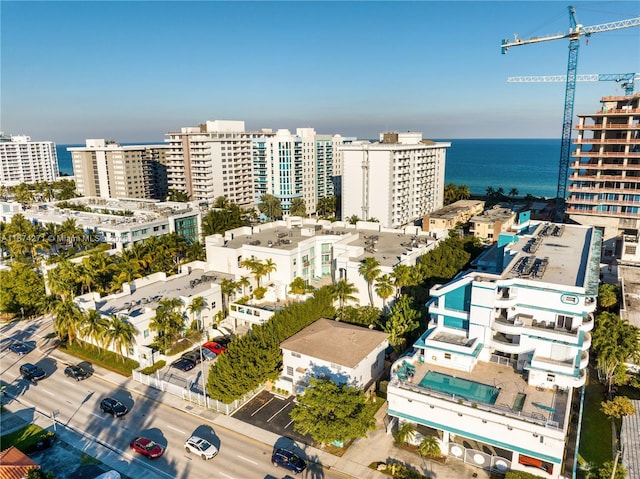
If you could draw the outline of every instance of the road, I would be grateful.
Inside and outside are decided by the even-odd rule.
[[[286,471],[274,468],[270,460],[274,444],[265,444],[243,435],[242,432],[213,427],[202,419],[122,388],[94,376],[79,382],[64,375],[65,363],[41,352],[38,347],[21,358],[7,348],[15,339],[33,345],[45,335],[48,328],[46,323],[31,321],[6,325],[0,328],[0,372],[8,397],[17,399],[5,401],[9,411],[30,407],[55,417],[57,422],[78,430],[120,453],[122,460],[145,467],[149,472],[148,477],[169,478],[190,478],[261,479],[268,475],[282,477]],[[187,453],[184,448],[184,442],[192,433],[203,437],[217,446],[220,452],[214,459],[207,461]],[[151,438],[166,448],[165,454],[159,459],[151,460],[142,457],[129,449],[130,440],[140,435]],[[101,412],[99,406],[100,399],[108,396],[116,398],[127,406],[131,412],[121,418],[114,418]],[[27,361],[45,369],[48,377],[34,385],[20,377],[19,365]],[[298,477],[335,479],[345,477],[332,471],[324,471],[320,465],[310,463],[308,468]]]

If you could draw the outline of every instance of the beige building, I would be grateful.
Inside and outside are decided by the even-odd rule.
[[[254,206],[254,179],[252,149],[252,139],[272,135],[271,129],[257,132],[246,132],[244,121],[214,120],[205,122],[196,127],[184,127],[179,131],[167,132],[170,151],[167,175],[169,188],[184,192],[194,201],[212,201],[222,196],[241,207],[249,208]]]
[[[484,210],[485,202],[478,200],[460,200],[455,202],[428,214],[423,217],[422,230],[431,232],[454,229],[458,223],[464,224],[468,222],[471,217],[481,214]]]
[[[71,151],[77,192],[84,196],[95,196],[107,199],[112,198],[131,198],[166,199],[167,194],[166,167],[166,159],[169,149],[168,145],[146,145],[122,146],[114,142],[101,139],[86,139],[86,147],[71,147],[66,150]]]
[[[496,242],[500,233],[509,232],[516,219],[516,212],[509,208],[498,205],[494,205],[491,209],[486,210],[480,214],[472,217],[469,221],[471,225],[470,232],[476,237],[491,243]]]

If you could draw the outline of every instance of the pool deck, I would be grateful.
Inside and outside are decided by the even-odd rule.
[[[491,362],[479,362],[470,373],[429,363],[421,363],[414,359],[404,358],[416,367],[415,375],[409,380],[403,382],[408,385],[422,389],[419,384],[429,370],[499,388],[500,392],[493,407],[501,411],[508,411],[518,414],[517,410],[513,409],[518,393],[527,394],[520,414],[536,419],[556,422],[560,428],[564,427],[565,419],[569,405],[569,396],[566,392],[540,388],[528,385],[520,373],[510,366],[502,365]],[[397,380],[394,376],[391,380]]]

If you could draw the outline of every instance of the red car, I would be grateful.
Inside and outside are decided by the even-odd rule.
[[[148,438],[142,437],[136,437],[130,444],[130,448],[143,455],[151,459],[158,458],[162,456],[164,452],[164,448],[160,445],[154,441]]]
[[[203,347],[209,350],[217,355],[224,353],[227,349],[228,348],[216,342],[208,342],[204,344],[203,343]]]

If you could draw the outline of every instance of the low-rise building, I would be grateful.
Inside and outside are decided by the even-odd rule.
[[[479,214],[474,216],[469,220],[470,226],[470,233],[474,236],[490,243],[495,243],[501,233],[505,233],[510,231],[512,226],[516,221],[516,213],[512,208],[499,205],[492,206],[492,208],[485,210]]]
[[[602,233],[593,227],[547,223],[519,224],[519,233],[504,234],[473,263],[473,268],[444,285],[436,285],[430,292],[432,298],[427,305],[431,319],[430,326],[414,344],[411,352],[393,364],[388,393],[388,414],[400,420],[415,423],[439,439],[443,452],[477,466],[503,472],[511,468],[551,478],[571,475],[575,462],[574,455],[565,453],[576,448],[574,431],[579,427],[580,389],[585,383],[599,282]]]
[[[337,384],[346,384],[366,390],[373,386],[384,372],[385,351],[388,346],[388,334],[379,331],[332,320],[321,318],[293,336],[282,342],[281,347],[283,354],[283,371],[275,386],[295,394],[302,394],[312,378],[329,378]]]
[[[379,264],[381,274],[391,273],[398,264],[413,266],[419,257],[435,247],[439,242],[415,226],[399,229],[384,228],[378,223],[358,222],[355,226],[344,222],[333,222],[289,216],[285,220],[248,227],[243,227],[228,231],[223,235],[212,235],[204,238],[209,269],[232,275],[236,281],[244,276],[254,281],[248,290],[249,294],[257,284],[250,270],[242,266],[243,260],[252,258],[262,262],[271,261],[276,268],[260,281],[262,285],[270,285],[269,297],[271,301],[283,300],[287,298],[290,283],[299,276],[310,286],[320,286],[344,279],[354,284],[358,291],[355,295],[361,305],[369,304],[368,285],[358,270],[364,258],[373,257]],[[383,307],[383,299],[374,294],[374,306]]]
[[[455,228],[459,224],[464,224],[468,222],[471,217],[481,214],[484,210],[485,202],[480,200],[459,200],[455,202],[428,214],[423,217],[422,226],[422,231],[433,232],[438,232],[447,231]]]

